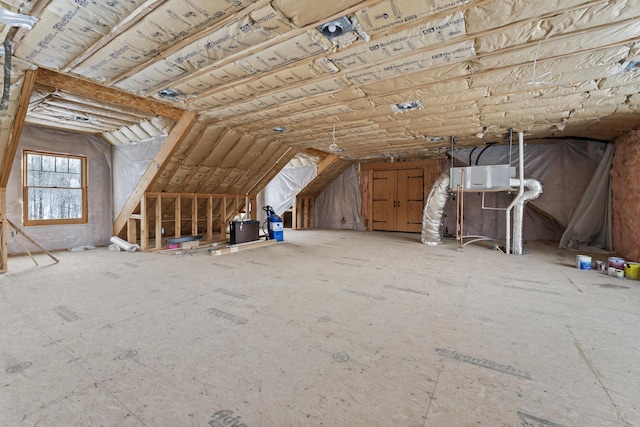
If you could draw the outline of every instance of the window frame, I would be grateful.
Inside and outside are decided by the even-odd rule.
[[[88,157],[86,156],[26,149],[28,150],[23,150],[22,163],[23,176],[22,185],[23,207],[23,224],[26,226],[52,225],[65,224],[84,224],[88,223]],[[82,200],[82,213],[80,218],[31,219],[29,219],[29,188],[59,188],[66,189],[81,190]],[[81,184],[79,188],[69,187],[43,186],[28,186],[28,155],[32,155],[51,156],[57,158],[79,159],[81,164],[81,173],[80,171]]]

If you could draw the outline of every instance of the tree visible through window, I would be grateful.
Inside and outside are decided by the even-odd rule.
[[[59,154],[24,151],[24,184],[23,188],[24,206],[24,225],[38,225],[56,223],[87,223],[86,182],[86,157]]]

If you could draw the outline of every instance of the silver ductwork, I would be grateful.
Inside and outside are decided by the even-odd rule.
[[[537,199],[543,191],[542,185],[538,180],[532,179],[526,179],[522,180],[518,179],[511,179],[511,187],[524,187],[528,189],[514,199],[513,218],[513,253],[517,255],[523,255],[523,246],[523,222],[524,206],[528,201]]]
[[[446,202],[448,198],[448,191],[450,178],[449,171],[445,171],[437,178],[429,193],[423,213],[421,240],[426,245],[434,246],[442,243],[441,226],[441,222],[443,215]]]

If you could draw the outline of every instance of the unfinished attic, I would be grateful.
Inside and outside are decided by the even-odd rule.
[[[0,425],[227,426],[640,426],[640,330],[637,312],[640,305],[640,2],[633,0],[326,0],[127,0],[0,0],[2,83],[0,116]]]

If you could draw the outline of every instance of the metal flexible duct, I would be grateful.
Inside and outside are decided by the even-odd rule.
[[[436,180],[428,196],[423,213],[421,239],[422,243],[432,246],[434,246],[442,243],[442,239],[440,227],[445,205],[448,198],[449,176],[449,171],[447,170],[440,175]]]
[[[517,255],[523,255],[523,246],[523,216],[524,206],[526,202],[537,199],[543,191],[542,185],[539,180],[531,179],[524,179],[521,183],[521,179],[511,179],[510,182],[513,187],[523,184],[527,189],[517,200],[514,206],[513,213],[513,253]]]

